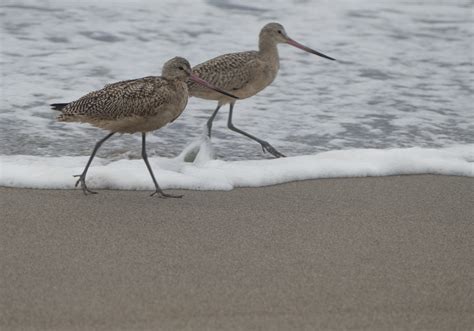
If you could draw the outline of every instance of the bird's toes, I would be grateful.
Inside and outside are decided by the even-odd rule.
[[[149,196],[152,196],[157,195],[158,197],[163,199],[170,198],[181,198],[184,196],[182,195],[174,195],[165,193],[162,191],[158,191],[158,190],[156,191]]]

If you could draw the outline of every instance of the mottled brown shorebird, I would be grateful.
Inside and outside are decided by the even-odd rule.
[[[84,194],[91,193],[98,193],[88,189],[85,180],[88,169],[97,151],[106,140],[116,133],[142,133],[142,156],[155,185],[155,192],[150,195],[157,194],[161,197],[183,197],[164,193],[159,186],[147,158],[146,149],[146,132],[156,130],[175,120],[185,109],[188,99],[188,88],[186,83],[188,79],[196,83],[224,94],[231,99],[236,97],[220,89],[193,75],[189,62],[185,58],[175,57],[164,64],[162,71],[162,76],[151,76],[138,79],[122,81],[107,85],[101,89],[90,93],[73,102],[51,104],[52,109],[62,111],[57,120],[67,122],[85,122],[111,132],[96,144],[83,172],[75,177],[79,177],[76,187],[80,184]]]
[[[298,43],[290,38],[281,24],[277,23],[269,23],[264,26],[260,32],[259,39],[259,50],[227,54],[219,56],[194,67],[192,73],[218,87],[230,91],[241,99],[249,98],[270,85],[277,75],[279,68],[279,56],[277,47],[278,43],[286,43],[303,50],[330,60],[336,60],[332,58]],[[258,142],[262,147],[263,152],[267,151],[276,157],[285,157],[267,142],[256,137],[234,126],[232,122],[233,110],[236,100],[203,88],[191,81],[188,82],[190,96],[211,100],[216,100],[219,104],[207,122],[208,136],[211,136],[212,123],[220,108],[229,102],[228,128]]]

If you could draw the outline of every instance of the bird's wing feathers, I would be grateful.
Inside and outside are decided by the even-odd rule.
[[[171,93],[167,93],[167,89],[168,81],[160,77],[151,76],[133,80],[128,80],[115,83],[109,84],[100,90],[94,91],[71,103],[63,109],[63,114],[68,115],[83,115],[93,117],[100,119],[117,119],[135,115],[142,116],[154,115],[161,105],[165,103],[172,97]]]
[[[252,77],[252,73],[260,64],[257,57],[257,52],[251,51],[249,52],[233,53],[222,55],[198,65],[193,68],[193,73],[199,77],[218,87],[228,91],[237,90],[243,87]],[[191,91],[194,89],[200,89],[201,87],[194,82],[188,81],[188,85]]]

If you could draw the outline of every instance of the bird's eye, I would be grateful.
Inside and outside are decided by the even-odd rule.
[[[279,32],[277,33],[282,34],[282,31],[280,30],[277,31]]]
[[[181,66],[180,65],[179,70],[183,70],[185,69]]]

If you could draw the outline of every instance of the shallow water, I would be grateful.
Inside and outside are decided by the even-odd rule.
[[[281,67],[278,77],[272,85],[253,98],[236,102],[234,125],[262,137],[286,155],[304,155],[330,150],[359,148],[434,147],[474,143],[473,28],[471,1],[340,1],[336,2],[292,0],[273,1],[270,8],[255,2],[201,0],[167,1],[80,1],[3,1],[0,7],[2,92],[0,115],[0,154],[20,154],[44,156],[71,156],[88,155],[94,144],[105,132],[83,124],[58,123],[48,103],[71,101],[110,82],[161,73],[161,64],[175,55],[186,57],[193,65],[223,53],[255,49],[259,30],[267,22],[280,21],[291,37],[338,60],[334,62],[319,58],[287,45],[280,45]],[[182,116],[171,125],[150,135],[149,155],[174,156],[202,134],[204,124],[216,105],[212,102],[192,98]],[[215,122],[213,142],[217,157],[226,160],[264,158],[259,145],[226,129],[227,109],[223,109]],[[138,157],[140,152],[140,135],[125,135],[107,141],[99,155],[108,158]]]

